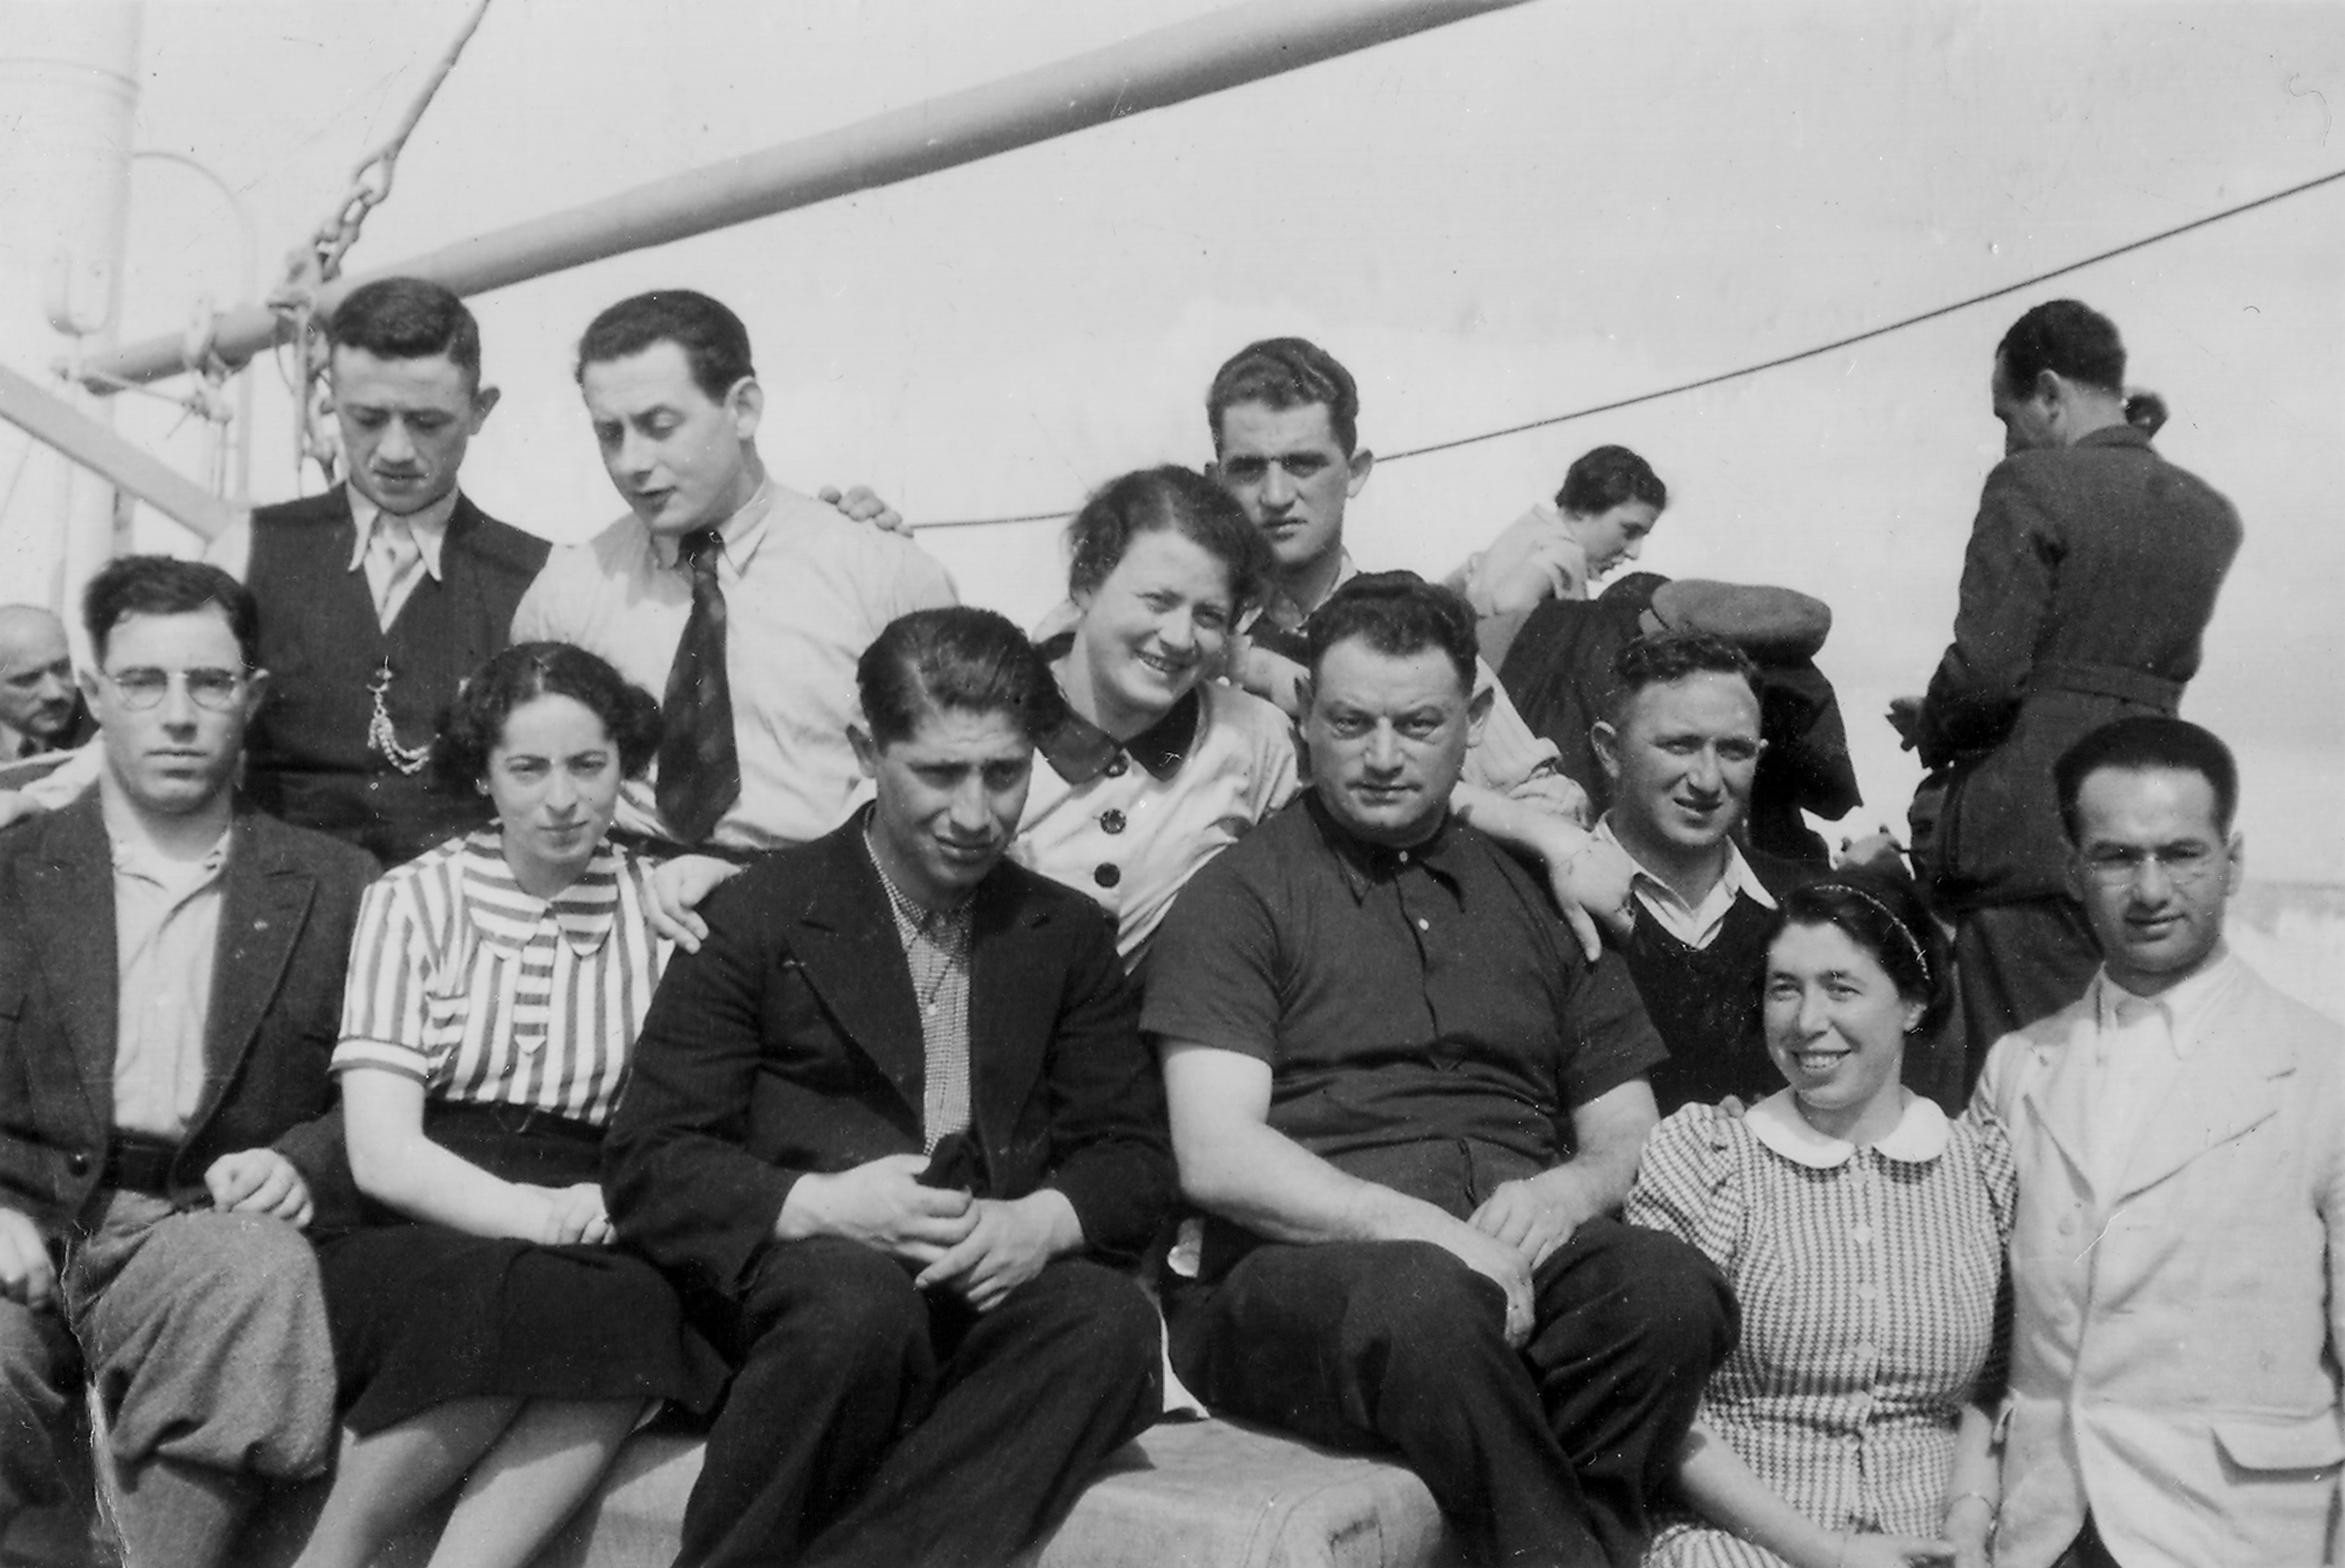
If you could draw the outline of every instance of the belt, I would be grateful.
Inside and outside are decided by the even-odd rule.
[[[2077,661],[2051,661],[2031,670],[2028,683],[2030,691],[2057,690],[2110,698],[2153,709],[2170,715],[2177,710],[2184,684],[2127,666]]]
[[[176,1142],[131,1133],[118,1133],[109,1143],[102,1182],[103,1186],[160,1197],[169,1197],[171,1169],[181,1148]]]
[[[747,849],[712,844],[687,845],[660,836],[613,828],[607,835],[610,840],[638,855],[659,862],[687,855],[711,857],[741,866],[753,865],[763,859],[771,851]]]

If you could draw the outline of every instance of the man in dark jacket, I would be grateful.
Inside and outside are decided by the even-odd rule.
[[[2007,459],[1988,475],[1965,559],[1954,636],[1924,697],[1893,703],[1889,718],[1928,767],[1953,776],[1928,853],[1938,901],[1957,922],[1956,960],[1972,1081],[1995,1040],[2077,999],[2100,958],[2080,907],[2064,889],[2065,847],[2050,764],[2083,734],[2126,714],[2172,714],[2201,661],[2202,636],[2242,535],[2238,514],[2224,498],[2152,450],[2149,430],[2128,422],[2125,350],[2113,322],[2080,303],[2062,299],[2030,309],[2000,342],[1991,384],[1994,414],[2006,428]]]
[[[0,835],[0,1532],[19,1509],[61,1494],[55,1436],[86,1376],[105,1411],[127,1563],[203,1566],[231,1559],[237,1526],[265,1482],[318,1474],[333,1455],[335,1369],[306,1226],[354,1209],[327,1075],[357,905],[373,866],[361,852],[254,812],[232,793],[247,719],[263,698],[250,595],[213,567],[147,557],[118,560],[92,579],[86,602],[96,667],[82,682],[103,726],[98,788],[58,812]]]
[[[1034,741],[1060,704],[1049,669],[1014,626],[992,612],[955,608],[920,611],[892,622],[860,659],[856,678],[869,728],[852,737],[877,802],[832,834],[751,866],[709,901],[700,952],[675,959],[655,1001],[606,1151],[607,1193],[617,1231],[701,1298],[740,1366],[684,1519],[683,1564],[1005,1563],[1069,1507],[1100,1458],[1153,1421],[1160,1407],[1158,1321],[1140,1288],[1120,1272],[1149,1240],[1172,1191],[1161,1093],[1106,916],[1085,897],[1003,861],[1026,793]]]

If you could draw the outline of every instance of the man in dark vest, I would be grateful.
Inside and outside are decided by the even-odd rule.
[[[505,646],[513,612],[550,552],[547,543],[487,516],[458,489],[466,447],[496,405],[498,389],[482,385],[478,324],[453,292],[417,278],[389,278],[358,288],[339,304],[330,322],[332,390],[349,479],[320,496],[256,510],[247,528],[232,528],[215,544],[209,559],[243,578],[261,605],[261,662],[274,676],[252,737],[246,790],[265,810],[366,848],[387,864],[405,860],[485,816],[485,802],[434,792],[423,766],[441,713],[463,679]]]
[[[1662,1115],[1686,1102],[1762,1098],[1782,1083],[1761,1039],[1758,1013],[1759,980],[1779,900],[1802,874],[1793,863],[1737,846],[1734,835],[1745,819],[1762,749],[1760,676],[1747,655],[1722,639],[1696,633],[1640,637],[1624,646],[1615,662],[1612,701],[1590,734],[1611,801],[1593,833],[1598,842],[1624,854],[1630,865],[1631,924],[1621,946],[1627,966],[1670,1055],[1646,1070]]]
[[[2005,425],[2007,458],[1988,475],[1965,558],[1953,638],[1923,699],[1898,699],[1888,717],[1927,767],[1953,775],[1927,854],[1941,907],[1955,919],[1957,974],[1974,1079],[1993,1042],[2081,997],[2101,958],[2082,909],[2064,886],[2067,854],[2050,764],[2083,735],[2120,716],[2173,713],[2201,658],[2202,637],[2243,532],[2236,512],[2221,494],[2151,450],[2151,426],[2133,423],[2124,385],[2126,353],[2112,321],[2078,302],[2061,299],[2029,309],[2001,340],[1991,382],[1994,415]]]

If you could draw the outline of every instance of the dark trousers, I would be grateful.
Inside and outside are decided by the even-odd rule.
[[[2057,1011],[2082,996],[2099,964],[2099,951],[2079,905],[2064,897],[2020,901],[1961,910],[1956,916],[1955,972],[1967,1036],[1964,1095],[1975,1086],[1993,1044],[2003,1036]]]
[[[854,1242],[824,1239],[771,1247],[739,1303],[737,1377],[708,1436],[704,1468],[686,1509],[680,1565],[902,1565],[947,1562],[976,1568],[1006,1562],[1069,1508],[1101,1460],[1161,1413],[1159,1325],[1154,1309],[1134,1282],[1088,1261],[1054,1261],[990,1312],[977,1315],[953,1298],[924,1297],[903,1263]]]
[[[1206,1403],[1340,1448],[1392,1447],[1418,1473],[1479,1562],[1635,1568],[1648,1541],[1646,1497],[1670,1478],[1707,1377],[1734,1344],[1736,1311],[1724,1277],[1694,1250],[1668,1236],[1602,1218],[1586,1224],[1537,1271],[1535,1331],[1519,1352],[1504,1343],[1502,1291],[1436,1245],[1408,1242],[1259,1247],[1217,1283],[1184,1292],[1171,1305],[1175,1370]]]

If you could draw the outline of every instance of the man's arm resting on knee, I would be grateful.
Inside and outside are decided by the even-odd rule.
[[[1517,1345],[1529,1332],[1531,1309],[1528,1264],[1522,1254],[1427,1202],[1346,1173],[1267,1125],[1273,1077],[1269,1062],[1243,1053],[1188,1041],[1164,1040],[1161,1045],[1174,1150],[1184,1195],[1192,1201],[1271,1241],[1304,1245],[1339,1242],[1422,1241],[1441,1247],[1507,1292],[1507,1337]]]
[[[1475,1227],[1524,1250],[1534,1269],[1588,1219],[1618,1210],[1627,1198],[1645,1139],[1659,1118],[1649,1085],[1641,1076],[1619,1085],[1571,1111],[1574,1158],[1535,1176],[1502,1184],[1470,1219]]]

